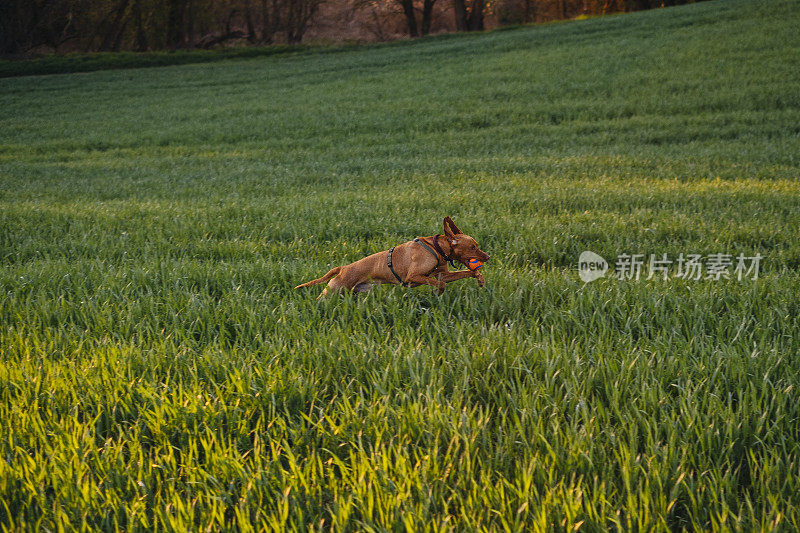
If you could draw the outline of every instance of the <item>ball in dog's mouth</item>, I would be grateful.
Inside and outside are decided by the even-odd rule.
[[[477,270],[483,266],[483,262],[477,259],[470,259],[467,265],[468,269],[472,271],[476,271]]]

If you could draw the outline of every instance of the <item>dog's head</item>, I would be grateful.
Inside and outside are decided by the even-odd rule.
[[[462,233],[460,229],[456,226],[451,218],[448,216],[443,219],[444,230],[444,234],[452,250],[451,257],[465,264],[471,259],[477,259],[483,262],[488,261],[490,256],[480,249],[477,242],[471,237]]]

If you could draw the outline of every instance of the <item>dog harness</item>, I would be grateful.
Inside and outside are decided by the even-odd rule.
[[[391,272],[400,284],[405,287],[410,287],[411,284],[403,281],[393,268],[392,257],[393,251],[395,247],[389,249],[387,257],[387,265]],[[440,263],[439,254],[429,246],[418,238],[414,238],[413,242],[420,244],[433,255],[437,262],[436,266],[425,275],[428,276],[439,267]],[[434,241],[436,248],[439,248],[438,244],[435,239]],[[442,256],[446,258],[446,257],[442,252]]]

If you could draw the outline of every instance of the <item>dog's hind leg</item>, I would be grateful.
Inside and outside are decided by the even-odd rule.
[[[330,293],[334,292],[338,292],[347,289],[352,289],[345,281],[343,278],[343,275],[335,275],[330,280],[327,285],[317,299],[318,300],[326,296]]]

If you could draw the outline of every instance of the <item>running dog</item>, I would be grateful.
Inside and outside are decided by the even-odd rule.
[[[464,278],[475,277],[480,287],[484,287],[485,279],[478,269],[491,257],[480,249],[475,239],[462,233],[449,216],[443,219],[444,234],[418,238],[398,245],[386,251],[375,253],[350,264],[335,267],[322,277],[299,285],[295,289],[329,282],[318,299],[330,292],[349,290],[357,292],[366,292],[376,285],[387,283],[409,287],[428,285],[437,288],[439,296],[444,292],[446,284]],[[452,272],[448,269],[448,263],[454,266],[455,260],[467,266],[469,270],[460,270]]]

